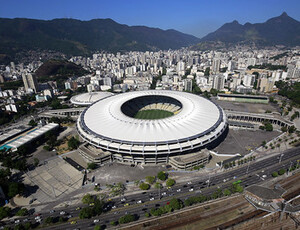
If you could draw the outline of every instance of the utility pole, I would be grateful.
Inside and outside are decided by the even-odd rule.
[[[161,185],[159,185],[159,201],[161,198],[160,193]]]
[[[207,187],[209,187],[210,181],[210,175],[209,173],[208,183]]]
[[[291,160],[290,164],[291,163],[287,173],[287,175],[289,175],[289,171],[291,171],[291,169],[293,162]]]
[[[281,154],[279,160],[279,164],[281,162],[282,158],[284,155],[285,154]]]
[[[248,173],[250,164],[250,160],[248,160],[248,164],[246,172],[247,175]]]

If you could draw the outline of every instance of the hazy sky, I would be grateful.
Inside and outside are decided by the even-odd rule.
[[[284,10],[290,16],[299,21],[300,21],[300,0],[200,0],[86,0],[82,1],[76,0],[0,0],[0,17],[11,18],[20,17],[25,18],[44,19],[48,20],[56,18],[73,18],[83,20],[88,20],[98,18],[110,18],[121,24],[134,25],[142,25],[164,29],[174,29],[200,37],[204,37],[207,33],[212,32],[227,22],[237,20],[242,24],[248,22],[252,23],[263,22],[272,17],[279,16]]]

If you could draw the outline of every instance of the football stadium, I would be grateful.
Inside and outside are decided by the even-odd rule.
[[[151,90],[147,91],[138,91],[125,93],[101,99],[88,107],[82,112],[77,121],[77,129],[80,136],[87,142],[97,148],[107,152],[111,152],[114,160],[133,163],[165,163],[169,161],[169,157],[195,152],[205,148],[213,142],[218,140],[227,128],[227,119],[225,113],[220,107],[209,100],[200,96],[185,92],[161,90]]]

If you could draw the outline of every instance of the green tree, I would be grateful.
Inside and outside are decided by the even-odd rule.
[[[68,146],[70,150],[73,150],[78,148],[80,144],[79,140],[77,140],[73,135],[68,141]]]
[[[119,223],[122,224],[123,224],[135,221],[135,219],[136,219],[134,215],[128,214],[119,218]]]
[[[23,208],[19,210],[18,211],[16,214],[18,216],[25,216],[29,214],[29,213],[28,209],[24,208]]]
[[[278,176],[278,172],[273,172],[272,175],[272,177],[277,177]]]
[[[151,215],[154,216],[160,216],[164,213],[163,212],[161,209],[153,208],[150,210]]]
[[[28,125],[33,126],[37,126],[37,124],[33,119],[29,121]]]
[[[113,226],[119,225],[118,224],[118,222],[116,221],[112,221],[109,223]]]
[[[140,183],[139,188],[142,190],[148,190],[150,187],[150,185],[146,183]]]
[[[178,210],[182,208],[183,208],[183,204],[181,200],[179,199],[174,198],[170,200],[170,204],[169,204],[171,208],[175,209],[173,210]]]
[[[278,175],[282,175],[287,171],[285,169],[281,169],[278,171]]]
[[[50,224],[53,223],[54,220],[53,217],[50,216],[46,218],[45,221],[46,224]]]
[[[295,126],[290,126],[288,129],[289,134],[290,133],[294,133],[296,129]]]
[[[204,76],[209,76],[210,74],[210,67],[208,67],[205,69]]]
[[[226,196],[230,196],[231,194],[230,190],[228,189],[224,189],[223,193],[225,197]]]
[[[12,198],[13,197],[19,194],[23,193],[24,189],[24,184],[15,182],[13,182],[9,184],[8,192],[8,196]]]
[[[31,222],[28,222],[24,224],[24,226],[25,230],[28,230],[33,228]]]
[[[96,225],[94,228],[94,230],[102,230],[104,228],[100,225]]]
[[[80,212],[79,216],[80,218],[81,219],[90,218],[94,215],[93,210],[92,208],[88,207],[84,207]]]
[[[99,200],[100,199],[96,199],[94,202],[93,211],[96,215],[100,215],[103,211],[103,206],[104,208],[105,203],[103,199]]]
[[[152,184],[155,182],[155,176],[148,176],[145,178],[147,183]]]
[[[89,204],[94,202],[95,201],[95,197],[89,194],[88,194],[84,195],[84,197],[82,198],[82,202],[85,204]]]
[[[34,160],[34,165],[36,168],[39,164],[39,159],[37,158],[32,159]]]
[[[157,174],[157,178],[162,181],[165,181],[167,179],[167,175],[166,172],[162,171],[161,171]]]
[[[265,126],[265,130],[268,131],[273,131],[273,127],[271,123],[266,123]]]
[[[97,165],[95,162],[90,162],[92,163],[88,163],[87,166],[88,166],[87,169],[91,169],[92,170],[96,169]]]
[[[47,151],[51,151],[52,149],[49,145],[45,145],[44,147],[43,145],[43,149]]]
[[[7,207],[0,207],[0,219],[2,219],[10,216],[11,212],[11,208]]]
[[[161,183],[157,182],[156,182],[154,186],[156,189],[161,189],[163,187]]]
[[[174,183],[176,183],[174,179],[169,178],[168,180],[167,178],[166,185],[166,186],[170,187],[174,185],[176,184]]]

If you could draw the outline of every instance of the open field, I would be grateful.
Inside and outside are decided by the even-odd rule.
[[[169,117],[173,115],[173,113],[168,111],[162,110],[141,110],[137,112],[134,117],[138,119],[150,119],[150,120],[154,119],[158,119],[165,118]]]

